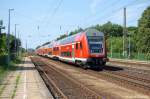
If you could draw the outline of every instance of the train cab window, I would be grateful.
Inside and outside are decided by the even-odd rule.
[[[76,49],[78,49],[78,43],[76,43]]]
[[[80,49],[82,49],[82,42],[80,42]]]

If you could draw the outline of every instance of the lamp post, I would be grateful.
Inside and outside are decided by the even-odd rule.
[[[128,58],[132,57],[131,56],[131,33],[127,34],[129,35],[129,51]]]
[[[123,57],[125,57],[126,59],[127,53],[126,39],[127,34],[126,31],[127,33],[126,28],[126,8],[124,8],[123,13],[124,16],[123,21]]]
[[[27,52],[28,46],[27,43],[27,39],[26,41],[26,54]]]
[[[0,37],[1,39],[2,29],[5,29],[4,25],[3,27],[3,22],[4,21],[0,20]],[[0,41],[0,43],[1,43],[1,42]]]
[[[19,32],[18,30],[18,41],[17,52],[18,56],[22,54],[19,54],[21,45],[20,46],[21,42],[21,38]]]
[[[112,35],[110,36],[111,38],[110,37],[111,43],[111,59],[113,56],[113,52],[112,41]]]
[[[2,29],[5,29],[4,25],[3,27],[3,22],[4,21],[0,20],[0,35],[1,37]]]
[[[16,35],[17,25],[18,25],[20,24],[15,24],[15,51],[16,55],[14,56],[17,56],[17,50],[18,52],[17,45],[17,36]]]
[[[8,12],[9,13],[8,20],[8,28],[7,41],[7,48],[8,52],[7,63],[9,67],[10,57],[10,44],[9,46],[10,40],[10,12],[14,10],[15,9],[9,9]]]

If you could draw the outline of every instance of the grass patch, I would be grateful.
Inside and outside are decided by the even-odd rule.
[[[4,80],[10,71],[14,70],[18,67],[16,66],[15,65],[13,62],[11,62],[9,67],[8,67],[5,65],[0,65],[0,84],[3,83]],[[6,84],[4,84],[0,85],[0,97],[6,87],[8,82],[7,80]]]
[[[15,97],[18,86],[21,75],[19,73],[16,78],[16,82],[12,95],[11,94],[11,99],[15,99],[13,98]]]
[[[22,59],[21,57],[17,57],[17,58],[10,62],[10,66],[7,66],[6,61],[7,60],[1,57],[3,56],[0,56],[0,84],[2,83],[10,71],[16,70],[18,68],[17,64],[21,63]],[[1,93],[2,94],[4,90],[7,85],[8,84],[4,85],[0,85],[0,95],[1,97]],[[17,75],[16,81],[17,85],[19,82],[19,78]],[[8,83],[7,81],[6,83]],[[15,90],[14,91],[15,93]],[[13,95],[12,96],[13,98]]]
[[[4,79],[8,73],[7,67],[4,65],[0,65],[0,84],[4,81]],[[7,85],[0,85],[0,96],[1,95],[6,86]]]
[[[18,57],[12,61],[16,64],[18,64],[22,62],[22,57],[18,56],[20,57]]]
[[[6,87],[7,86],[1,86],[0,91],[0,97],[1,95]]]
[[[22,58],[21,57],[17,57],[15,60],[11,61],[9,66],[6,66],[8,65],[4,62],[0,60],[1,61],[0,68],[0,84],[2,82],[4,77],[6,76],[8,71],[15,70],[16,70],[17,66],[17,64],[21,63],[22,62]]]
[[[8,72],[6,71],[8,71],[6,66],[2,66],[1,64],[0,69],[0,83],[1,83],[7,74]]]

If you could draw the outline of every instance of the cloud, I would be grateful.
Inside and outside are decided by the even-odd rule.
[[[103,0],[92,0],[92,1],[90,5],[90,9],[93,15],[94,14],[96,13],[96,9],[100,3],[102,3]]]

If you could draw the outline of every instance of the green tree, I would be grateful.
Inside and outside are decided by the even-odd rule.
[[[6,50],[7,49],[6,42],[6,33],[2,33],[4,34],[1,34],[0,39],[0,54],[6,54],[7,53]]]
[[[77,29],[73,31],[70,32],[69,35],[64,34],[59,36],[56,40],[60,40],[67,37],[78,33],[84,30],[82,28],[78,28],[80,29]]]
[[[137,46],[141,52],[150,54],[150,5],[143,13],[140,19],[139,18],[138,27],[138,32],[136,37],[137,39],[136,38],[137,42]]]
[[[123,48],[122,50],[123,46],[122,48],[122,37],[112,37],[107,40],[108,44],[109,53],[111,50],[112,47],[112,51],[116,53],[122,53]]]
[[[127,27],[128,35],[128,41],[129,41],[129,37],[130,35],[130,39],[131,47],[130,45],[131,48],[132,53],[133,52],[137,52],[137,48],[138,48],[136,44],[137,43],[137,39],[136,36],[138,32],[138,27],[130,26],[131,27]],[[128,43],[129,43],[130,42],[128,42]]]
[[[0,41],[0,54],[7,54],[7,37],[6,33],[2,33],[4,34],[1,34]],[[12,53],[18,50],[17,49],[20,45],[21,47],[21,41],[18,39],[16,39],[16,49],[15,46],[15,37],[12,35],[10,35],[10,44],[9,42],[10,46],[10,52]]]
[[[70,32],[69,36],[76,34],[84,30],[81,28],[75,30],[71,32]]]
[[[67,35],[65,34],[61,35],[55,40],[60,40],[67,37]]]
[[[93,27],[100,31],[105,33],[106,36],[113,36],[118,37],[122,36],[123,32],[123,30],[122,26],[118,25],[119,24],[114,24],[109,21],[109,22],[106,23],[102,25],[91,26]]]

